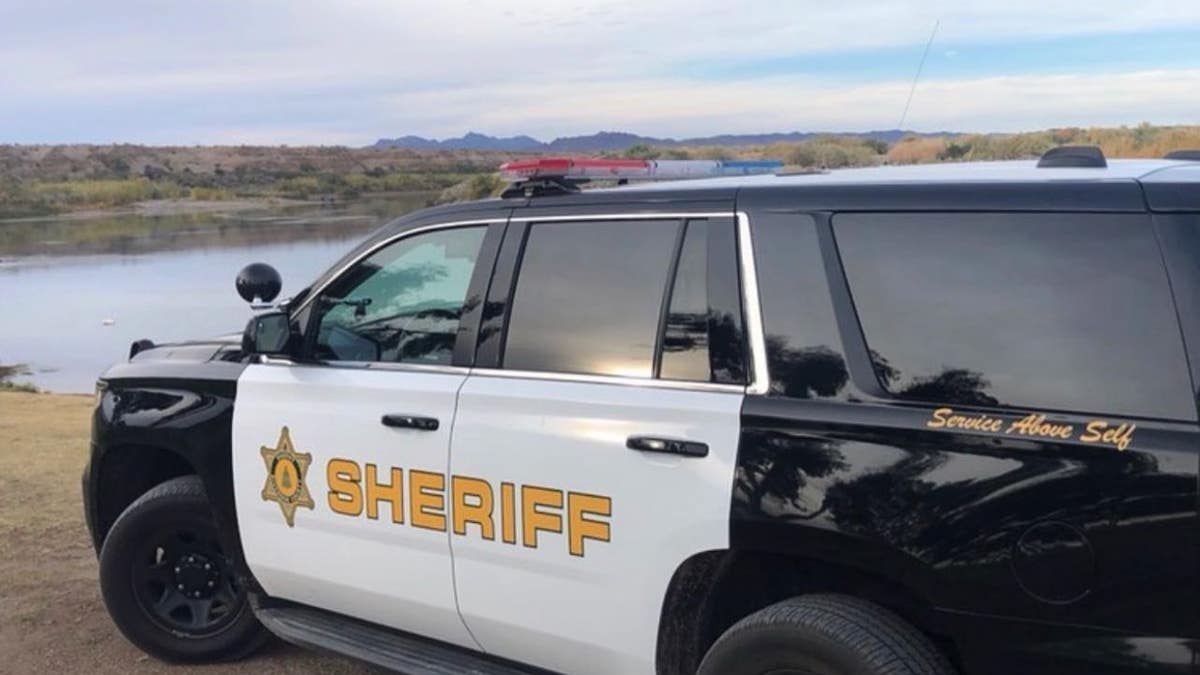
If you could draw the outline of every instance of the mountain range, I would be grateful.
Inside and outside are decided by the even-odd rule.
[[[734,146],[763,145],[784,142],[800,142],[824,136],[836,136],[878,140],[891,144],[906,136],[939,137],[956,135],[951,132],[921,133],[896,129],[862,132],[833,133],[797,132],[754,134],[737,134],[678,139],[649,137],[620,131],[604,131],[588,135],[562,137],[546,142],[525,135],[497,137],[470,131],[462,137],[439,140],[410,135],[396,138],[381,138],[370,147],[385,149],[464,150],[518,152],[620,152],[636,145],[661,147],[698,146]]]

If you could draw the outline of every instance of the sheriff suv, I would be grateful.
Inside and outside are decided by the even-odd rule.
[[[280,278],[265,264],[245,269],[238,288],[259,310],[240,339],[162,345],[141,341],[101,379],[84,494],[105,603],[117,627],[145,652],[169,661],[198,662],[244,657],[273,635],[408,673],[773,674],[1196,673],[1200,667],[1200,426],[1200,154],[1110,163],[1096,149],[1064,147],[1037,161],[739,176],[579,190],[582,179],[756,172],[749,164],[537,160],[508,166],[519,181],[502,198],[425,210],[385,225],[299,294],[271,306]]]

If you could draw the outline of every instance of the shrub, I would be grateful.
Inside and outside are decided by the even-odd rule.
[[[35,393],[39,391],[37,387],[29,383],[13,382],[14,378],[30,374],[28,367],[24,364],[6,365],[0,364],[0,391],[15,391]]]
[[[888,143],[882,140],[873,138],[863,138],[862,144],[873,152],[878,155],[886,155],[890,147]]]
[[[970,143],[965,143],[949,142],[939,155],[939,159],[945,161],[959,161],[966,157],[971,151],[972,147]]]
[[[848,142],[838,139],[821,139],[799,143],[784,151],[783,160],[791,165],[808,168],[821,168],[832,169],[852,167],[870,166],[876,164],[878,156],[870,147],[858,142]]]
[[[636,144],[628,148],[624,153],[624,157],[628,159],[643,159],[650,160],[659,158],[663,154],[659,151],[643,144]]]
[[[936,162],[945,150],[947,143],[946,139],[909,136],[892,146],[887,154],[887,161],[892,164],[909,164]]]

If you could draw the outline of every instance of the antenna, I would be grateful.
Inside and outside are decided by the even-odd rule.
[[[935,22],[932,32],[926,45],[917,70],[912,83],[910,90],[902,115],[898,124],[897,129],[902,130],[912,102],[918,82],[922,73],[925,64],[932,44],[938,31],[940,23],[940,19],[934,21]]]

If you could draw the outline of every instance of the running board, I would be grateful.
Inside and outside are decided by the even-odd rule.
[[[304,647],[346,656],[390,671],[412,675],[549,675],[548,671],[532,669],[477,652],[392,630],[326,611],[302,606],[286,605],[255,608],[256,616],[270,631],[285,641]]]

